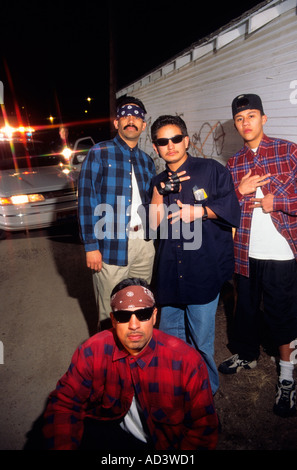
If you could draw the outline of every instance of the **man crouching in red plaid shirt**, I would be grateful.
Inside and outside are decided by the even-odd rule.
[[[189,450],[212,449],[216,447],[218,432],[218,420],[214,405],[206,366],[200,354],[193,348],[178,338],[168,335],[154,328],[157,314],[154,297],[148,285],[142,279],[126,279],[115,287],[111,296],[111,317],[113,328],[96,334],[90,338],[75,351],[68,371],[58,382],[56,390],[50,394],[44,417],[45,423],[43,430],[46,442],[46,448],[58,450],[111,450],[115,449],[134,450]]]

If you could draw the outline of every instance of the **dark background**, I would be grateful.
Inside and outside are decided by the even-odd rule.
[[[77,121],[82,124],[94,119],[99,121],[96,126],[107,138],[108,130],[110,83],[110,63],[113,67],[113,92],[132,82],[161,64],[257,5],[268,3],[250,0],[233,3],[215,1],[209,2],[175,2],[169,1],[109,2],[95,1],[71,2],[67,0],[58,2],[24,2],[2,1],[0,15],[1,19],[0,36],[1,45],[0,78],[4,85],[4,98],[5,110],[10,121],[18,109],[28,125],[44,125],[49,124],[48,116],[54,116],[54,124]],[[89,102],[85,100],[88,96],[93,99]]]

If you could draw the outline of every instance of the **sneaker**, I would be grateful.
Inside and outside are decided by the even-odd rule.
[[[284,380],[282,382],[278,382],[276,395],[275,402],[273,409],[274,413],[279,416],[284,417],[288,417],[296,415],[296,399],[295,382]]]
[[[251,361],[240,359],[238,354],[235,354],[220,364],[218,368],[219,371],[224,374],[231,374],[239,372],[242,369],[252,369],[256,367],[257,365],[257,360],[253,360]]]

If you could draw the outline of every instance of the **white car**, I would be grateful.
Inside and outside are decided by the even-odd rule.
[[[77,218],[77,184],[80,168],[80,163],[86,155],[87,151],[95,143],[91,137],[84,137],[75,142],[71,155],[66,158],[61,154],[51,153],[44,143],[38,140],[38,136],[28,137],[23,135],[16,137],[16,133],[8,139],[0,134],[0,231],[17,231],[48,227]],[[79,164],[74,164],[76,159]]]

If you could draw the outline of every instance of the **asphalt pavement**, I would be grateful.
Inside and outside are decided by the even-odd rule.
[[[11,234],[0,240],[0,384],[0,450],[14,450],[33,449],[39,446],[39,424],[48,395],[55,387],[58,380],[66,371],[70,363],[73,352],[79,344],[96,331],[97,317],[92,285],[91,272],[86,268],[84,250],[74,226],[66,226],[60,229],[38,230],[27,233],[23,232]]]

